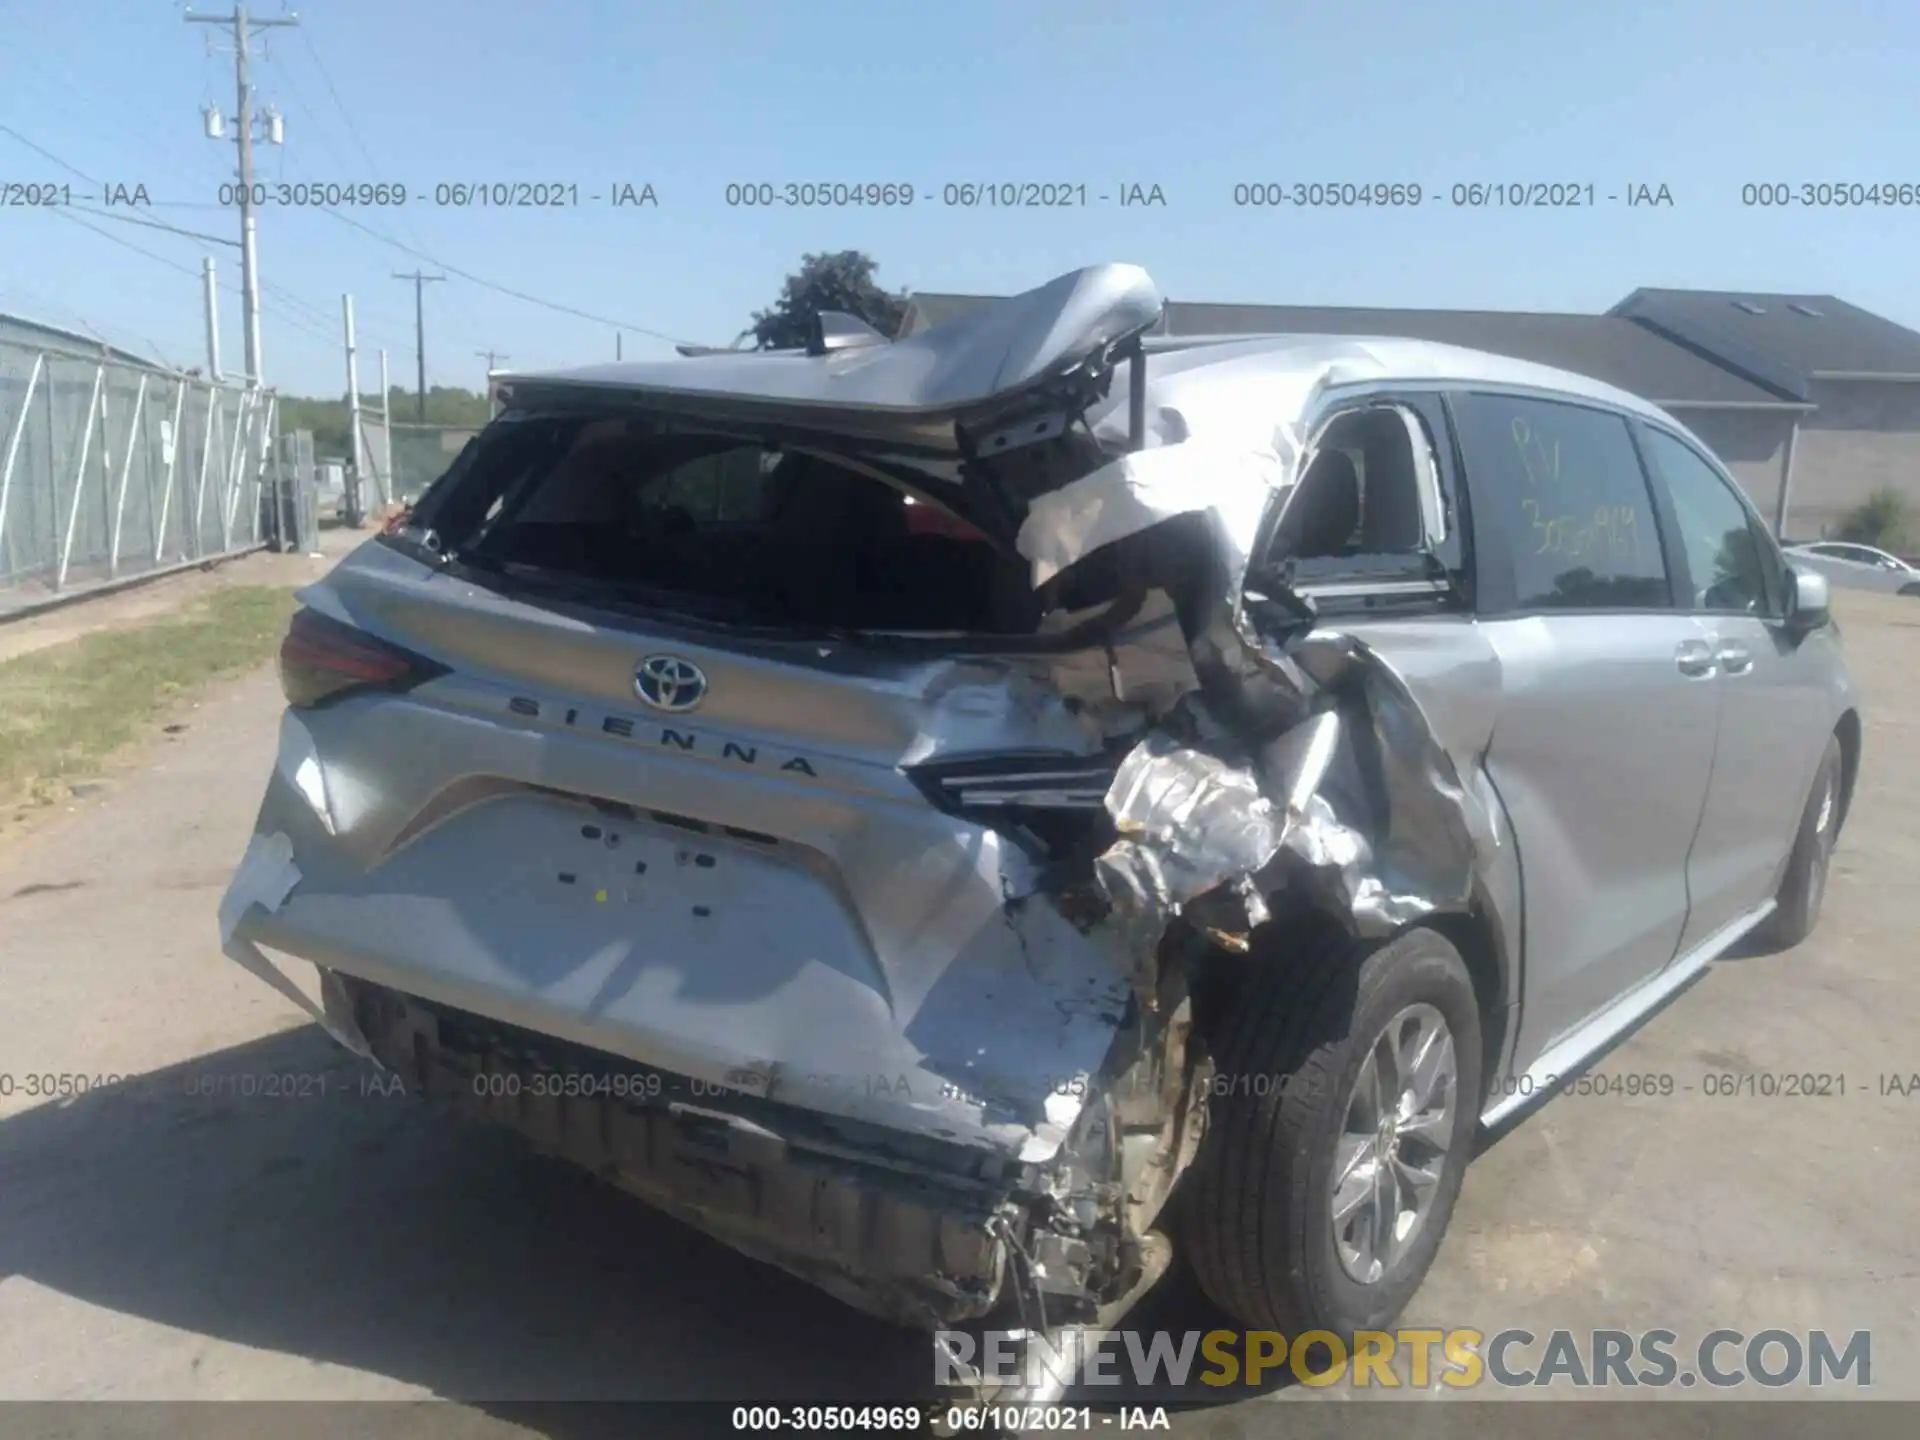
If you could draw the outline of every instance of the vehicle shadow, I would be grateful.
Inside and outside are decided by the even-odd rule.
[[[0,1274],[19,1275],[67,1296],[211,1337],[372,1372],[471,1402],[630,1399],[873,1399],[932,1386],[928,1340],[857,1315],[799,1281],[745,1259],[565,1164],[535,1157],[508,1133],[460,1122],[409,1097],[362,1089],[372,1071],[307,1026],[0,1120]]]
[[[802,1282],[738,1255],[565,1163],[532,1155],[513,1134],[468,1122],[368,1083],[376,1073],[307,1026],[0,1119],[0,1275],[19,1275],[64,1296],[208,1337],[386,1376],[543,1433],[572,1438],[631,1431],[632,1415],[582,1402],[626,1400],[937,1401],[929,1339],[861,1316]],[[1194,1395],[1138,1396],[1132,1389],[1076,1391],[1076,1405],[1245,1398],[1236,1386]],[[1151,1295],[1132,1323],[1190,1327]],[[1176,1307],[1193,1302],[1176,1285],[1165,1288]]]

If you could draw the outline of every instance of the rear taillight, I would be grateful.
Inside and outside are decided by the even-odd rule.
[[[1026,753],[971,757],[916,765],[907,772],[929,800],[941,810],[1015,837],[1054,857],[1104,839],[1111,827],[1103,802],[1118,765],[1118,755],[1084,756]]]
[[[295,612],[279,653],[281,682],[289,706],[308,708],[368,690],[403,691],[446,672],[447,668],[306,607]]]
[[[1013,754],[918,765],[910,772],[920,787],[944,809],[956,811],[1100,808],[1118,765],[1113,757]]]

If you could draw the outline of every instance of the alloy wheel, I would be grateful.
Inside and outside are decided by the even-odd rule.
[[[1452,1033],[1440,1011],[1423,1001],[1399,1010],[1369,1045],[1344,1112],[1330,1190],[1330,1216],[1338,1258],[1349,1277],[1365,1286],[1380,1283],[1404,1259],[1431,1212],[1449,1154],[1458,1100],[1457,1061]]]

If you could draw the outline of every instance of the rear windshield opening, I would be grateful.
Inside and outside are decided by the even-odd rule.
[[[664,432],[642,419],[568,416],[498,421],[449,477],[420,523],[433,526],[454,558],[482,571],[577,580],[586,588],[615,588],[626,598],[707,617],[777,627],[1028,635],[1039,625],[1043,608],[1024,563],[957,514],[833,459],[720,436]]]

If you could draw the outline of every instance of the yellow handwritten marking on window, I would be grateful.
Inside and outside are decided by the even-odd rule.
[[[1529,484],[1537,488],[1543,484],[1557,485],[1561,475],[1560,443],[1557,436],[1545,437],[1537,435],[1523,417],[1515,417],[1511,422],[1512,437]]]
[[[1636,506],[1630,505],[1596,507],[1587,519],[1576,513],[1542,514],[1539,502],[1530,497],[1521,497],[1520,505],[1529,520],[1534,541],[1533,555],[1550,554],[1573,559],[1593,559],[1624,556],[1640,557]]]

